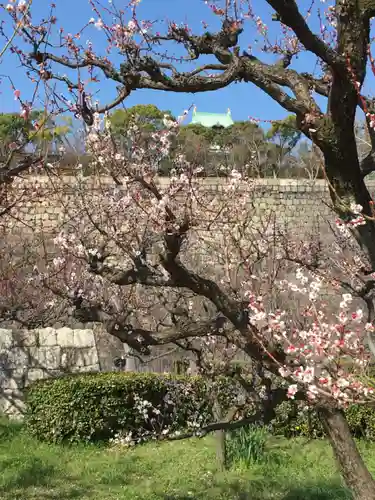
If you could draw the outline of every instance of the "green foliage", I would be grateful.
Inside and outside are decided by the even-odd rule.
[[[46,120],[45,124],[35,133],[35,137],[34,142],[40,142],[45,141],[46,143],[51,142],[63,143],[63,138],[67,136],[72,130],[72,121],[71,117],[61,117],[60,124],[52,120]]]
[[[0,134],[1,154],[6,156],[9,152],[9,144],[15,143],[22,148],[32,143],[35,147],[44,147],[45,150],[50,150],[53,144],[62,144],[65,137],[71,132],[72,124],[72,120],[69,116],[60,118],[59,123],[50,118],[46,119],[43,111],[32,111],[27,121],[17,113],[4,113],[0,114]],[[39,122],[41,125],[39,129],[34,128],[34,122]]]
[[[170,111],[165,111],[161,110],[154,105],[149,104],[147,105],[137,105],[127,109],[118,109],[111,114],[109,118],[113,132],[115,136],[124,136],[130,124],[135,123],[141,128],[142,132],[153,132],[162,128],[163,128],[163,119],[165,115],[172,116]]]
[[[147,373],[133,373],[115,372],[111,373],[81,374],[39,381],[30,386],[27,393],[27,404],[26,425],[32,436],[51,442],[88,442],[107,441],[113,439],[119,442],[130,440],[135,443],[157,438],[165,434],[171,435],[177,432],[196,429],[214,421],[213,408],[213,398],[217,393],[220,405],[224,413],[235,405],[239,394],[239,389],[232,379],[219,378],[214,385],[206,383],[204,378]],[[287,400],[276,408],[276,417],[273,421],[270,429],[273,434],[288,437],[305,436],[311,438],[321,438],[325,433],[314,410],[306,410],[301,404]],[[353,405],[345,411],[353,436],[375,440],[375,413],[372,407]],[[253,440],[261,437],[257,435],[253,438],[251,428],[229,434],[228,443],[235,456],[236,448],[245,450],[253,457],[251,449]]]
[[[34,129],[33,125],[33,121],[39,118],[41,115],[41,111],[33,111],[27,121],[18,114],[20,113],[0,113],[0,143],[6,147],[13,142],[27,143],[29,139],[29,136]]]
[[[234,430],[226,434],[226,449],[228,464],[233,464],[237,462],[241,462],[250,467],[253,464],[263,462],[266,456],[266,446],[268,435],[267,429],[257,426],[249,426]]]
[[[285,119],[275,122],[267,133],[258,125],[249,121],[239,121],[227,128],[215,127],[205,127],[199,124],[192,124],[182,125],[173,141],[170,157],[162,160],[159,166],[159,174],[168,176],[173,166],[173,159],[176,154],[183,153],[189,163],[202,167],[201,176],[227,176],[229,171],[234,167],[244,174],[255,177],[306,177],[305,169],[299,167],[295,156],[292,152],[300,139],[301,135],[296,126],[294,117],[290,116]],[[130,151],[127,130],[131,124],[136,124],[139,128],[139,143],[146,151],[150,145],[150,138],[152,133],[165,127],[165,115],[173,117],[170,111],[161,110],[153,105],[137,105],[127,109],[118,109],[111,114],[109,118],[113,134],[119,147],[126,153]]]
[[[208,387],[203,378],[153,374],[154,373],[133,373],[115,372],[109,373],[83,374],[39,381],[30,386],[27,393],[27,404],[26,425],[32,436],[51,442],[86,442],[105,441],[115,437],[120,433],[124,436],[131,436],[133,441],[138,442],[154,438],[166,433],[170,434],[186,428],[193,429],[212,421],[212,404]],[[223,408],[229,408],[235,396],[233,384],[229,380],[219,379],[216,392],[220,395],[220,403]]]
[[[313,409],[305,410],[302,405],[291,401],[286,401],[277,407],[276,413],[277,415],[272,424],[272,432],[277,435],[282,435],[288,438],[303,436],[311,438],[320,438],[324,436],[324,431],[316,413]],[[363,438],[375,441],[375,411],[373,407],[369,405],[352,405],[344,411],[351,431],[354,436],[358,438]]]
[[[346,417],[353,435],[359,438],[364,438],[375,441],[375,410],[373,406],[354,405],[346,410]]]
[[[261,128],[257,125],[248,121],[240,121],[235,123],[231,126],[226,128],[211,128],[205,127],[199,124],[191,124],[181,127],[179,135],[179,140],[180,144],[183,144],[193,136],[197,137],[209,145],[216,144],[223,147],[230,146],[239,145],[243,143],[264,142],[264,134]]]
[[[296,122],[296,118],[294,115],[290,115],[282,120],[274,121],[270,129],[266,135],[267,138],[273,140],[277,140],[277,141],[282,149],[290,151],[296,146],[301,137],[302,133],[298,128]]]
[[[285,401],[278,406],[276,410],[276,417],[272,423],[272,433],[276,435],[282,435],[288,438],[303,436],[311,438],[320,438],[325,434],[316,413],[312,410],[305,410],[302,403],[298,403],[291,401]]]

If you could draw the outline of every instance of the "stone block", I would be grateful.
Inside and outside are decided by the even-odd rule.
[[[61,362],[61,351],[60,347],[56,346],[52,346],[48,347],[30,348],[29,351],[29,364],[30,368],[39,368],[46,371],[59,369]]]
[[[90,347],[95,347],[95,338],[94,333],[92,330],[84,329],[76,329],[78,330],[74,330],[73,336],[74,340],[74,346],[79,348]]]
[[[0,380],[1,393],[5,390],[15,390],[22,389],[23,384],[21,380],[13,377],[11,374],[8,378],[8,376],[1,377]]]
[[[27,368],[29,361],[28,348],[17,347],[13,347],[6,351],[1,352],[0,357],[0,370],[16,369],[20,369]]]
[[[15,347],[35,347],[39,345],[39,335],[37,330],[17,330],[13,332],[13,341]]]
[[[55,329],[49,327],[47,328],[40,329],[38,330],[39,336],[39,345],[42,346],[56,346],[57,344],[57,334]]]
[[[82,350],[81,354],[81,358],[83,362],[83,366],[99,366],[99,362],[98,353],[96,347],[93,347],[88,349]]]
[[[83,366],[73,368],[72,371],[74,373],[83,373],[96,372],[100,371],[100,369],[99,364],[95,364],[91,365]]]
[[[14,417],[20,416],[24,413],[25,409],[24,396],[23,391],[10,389],[6,389],[2,392],[2,396],[0,399],[1,403],[0,404],[0,410],[6,415],[13,418]]]
[[[60,368],[65,371],[70,371],[79,364],[78,361],[79,349],[78,349],[71,347],[66,347],[61,349]]]
[[[64,327],[56,330],[57,336],[57,344],[61,347],[73,347],[75,346],[74,341],[74,334],[72,329]]]
[[[11,330],[7,329],[2,329],[1,327],[0,332],[0,351],[10,349],[13,345],[13,334]]]
[[[86,366],[99,366],[99,362],[98,355],[96,347],[89,347],[91,348],[69,349],[64,349],[61,358],[61,365],[66,369],[78,371],[82,368]]]
[[[49,373],[42,369],[39,368],[35,369],[30,369],[27,371],[25,383],[26,386],[35,381],[38,380],[45,378],[50,375],[49,374]]]

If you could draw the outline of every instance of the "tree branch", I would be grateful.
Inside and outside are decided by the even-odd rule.
[[[267,0],[267,1],[277,13],[281,22],[293,30],[299,40],[307,50],[313,53],[329,65],[335,67],[339,67],[341,71],[345,66],[345,60],[336,51],[332,49],[320,38],[311,31],[300,11],[295,0]]]
[[[269,395],[269,399],[265,401],[262,409],[250,417],[234,421],[233,418],[235,415],[236,411],[231,410],[232,417],[226,420],[209,424],[197,430],[183,433],[171,436],[166,435],[160,436],[159,440],[180,440],[195,437],[201,438],[214,431],[221,430],[230,431],[261,422],[265,425],[269,424],[275,417],[275,409],[281,402],[287,400],[286,389],[282,388],[278,388],[271,391]],[[295,396],[295,400],[304,400],[304,395],[298,392]]]
[[[178,92],[203,92],[221,89],[236,81],[244,81],[253,83],[263,90],[287,110],[299,114],[305,114],[312,110],[320,111],[310,94],[308,82],[295,71],[288,68],[291,59],[291,55],[284,57],[283,61],[272,65],[263,63],[253,56],[244,53],[240,57],[237,45],[239,35],[242,31],[240,24],[227,21],[223,23],[223,29],[217,33],[207,33],[201,36],[194,36],[184,28],[172,26],[167,37],[152,37],[149,41],[171,40],[184,45],[194,52],[194,59],[198,59],[199,55],[214,55],[221,64],[208,64],[188,72],[177,72],[175,68],[168,64],[158,61],[149,55],[144,57],[140,55],[139,51],[133,50],[126,61],[120,65],[120,69],[116,70],[112,64],[103,59],[87,57],[75,61],[46,52],[42,54],[38,52],[30,55],[37,61],[50,61],[72,69],[77,69],[87,67],[96,67],[102,70],[105,76],[124,85],[125,89],[113,103],[103,107],[98,111],[106,111],[113,108],[129,95],[132,90],[145,88],[159,90]],[[295,93],[295,98],[291,97],[281,87],[288,86]],[[218,72],[204,77],[199,73],[209,69]],[[167,74],[163,69],[172,70],[172,74]]]
[[[17,176],[21,173],[27,171],[33,166],[40,163],[42,160],[41,156],[35,157],[29,155],[25,157],[18,161],[15,165],[11,166],[13,155],[10,155],[5,164],[0,167],[0,185],[11,182],[12,179]]]

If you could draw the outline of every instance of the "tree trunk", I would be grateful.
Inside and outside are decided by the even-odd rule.
[[[330,193],[334,208],[337,214],[344,220],[349,220],[354,216],[349,207],[352,203],[361,205],[366,216],[373,217],[373,210],[372,199],[361,174],[354,134],[354,131],[349,130],[349,136],[343,133],[344,137],[343,136],[334,149],[332,145],[326,149],[324,144],[320,146],[324,156],[326,173],[328,178]],[[375,222],[367,220],[366,224],[358,226],[353,232],[360,246],[366,255],[372,268],[375,269]],[[337,129],[330,133],[341,135]],[[348,132],[345,127],[344,128],[345,132]]]
[[[136,365],[136,361],[134,357],[130,355],[131,350],[129,346],[126,344],[124,344],[124,348],[126,359],[125,371],[128,372],[136,372],[137,370]]]
[[[216,446],[216,455],[217,463],[219,470],[224,471],[227,467],[226,444],[226,435],[225,430],[221,429],[216,431],[215,430]],[[219,422],[223,420],[223,412],[220,404],[217,397],[216,395],[213,406],[213,410],[215,421]]]
[[[318,408],[318,414],[332,447],[342,475],[347,486],[352,493],[355,500],[375,500],[375,483],[361,456],[354,440],[351,434],[347,421],[342,411],[336,409]]]

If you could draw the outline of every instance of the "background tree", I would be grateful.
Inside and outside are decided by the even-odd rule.
[[[286,176],[295,176],[293,170],[285,168],[288,164],[291,148],[286,147],[286,141],[282,146],[270,141],[262,128],[257,124],[247,121],[237,121],[228,128],[210,128],[197,124],[182,126],[178,138],[178,142],[182,147],[188,159],[204,166],[204,175],[225,176],[235,167],[238,171],[255,178]],[[269,135],[269,139],[275,139],[276,133]],[[297,143],[299,136],[293,140]]]
[[[275,141],[279,146],[282,152],[286,154],[291,152],[296,146],[301,137],[302,133],[297,127],[295,116],[289,115],[286,119],[282,120],[273,121],[271,127],[267,132],[266,137]]]
[[[68,116],[61,117],[57,120],[47,115],[46,111],[32,111],[27,118],[21,117],[19,113],[4,113],[0,114],[0,129],[1,155],[5,161],[12,150],[16,150],[21,153],[35,151],[47,154],[57,152],[59,147],[65,144],[69,135],[72,131],[72,118]]]
[[[198,124],[181,125],[177,140],[188,160],[202,167],[201,176],[227,176],[234,166],[241,172],[256,178],[271,177],[307,177],[307,171],[305,166],[300,168],[297,158],[292,153],[301,137],[301,132],[297,130],[294,116],[290,116],[285,120],[273,122],[271,128],[267,133],[257,124],[250,121],[237,121],[229,127],[208,127]],[[146,144],[149,139],[154,132],[162,129],[173,115],[168,111],[163,111],[152,105],[137,105],[127,109],[119,109],[110,114],[109,119],[114,137],[125,150],[130,146],[123,144],[130,126],[137,126]],[[172,164],[166,157],[160,166],[160,174],[168,175]],[[173,155],[173,147],[170,154]]]
[[[163,128],[164,128],[164,122],[167,117],[172,117],[171,112],[161,110],[154,105],[148,104],[144,105],[140,104],[126,109],[118,109],[109,115],[109,119],[115,140],[122,141],[129,135],[127,133],[130,126],[137,126],[145,140],[154,132]]]
[[[292,177],[299,176],[304,177],[305,175],[304,169],[300,167],[297,151],[295,149],[302,136],[301,132],[297,127],[295,116],[290,115],[283,120],[273,121],[270,128],[266,134],[266,138],[274,144],[273,152],[274,160],[273,160],[278,169],[279,175]]]
[[[35,132],[31,138],[31,141],[36,150],[42,152],[47,155],[50,154],[58,154],[60,147],[63,151],[70,143],[69,137],[73,130],[72,128],[73,122],[72,117],[68,116],[59,117],[58,121],[44,115],[44,113],[41,113],[39,118],[41,125],[37,127]]]
[[[299,171],[299,176],[311,180],[324,178],[324,160],[321,152],[313,143],[306,141],[301,141],[299,145],[297,146],[295,154],[292,158],[291,165],[291,170]]]
[[[35,132],[34,121],[38,119],[41,115],[41,111],[33,111],[28,119],[26,120],[17,113],[0,113],[0,131],[1,153],[1,157],[7,157],[10,151],[11,144],[15,147],[22,143],[22,150],[26,147],[30,140],[29,138],[31,133]]]
[[[163,129],[166,116],[172,117],[171,111],[165,111],[161,110],[154,105],[148,104],[146,105],[136,105],[130,108],[124,109],[117,109],[109,116],[114,136],[122,135],[126,136],[129,126],[134,124],[135,121],[143,131],[150,132]]]

